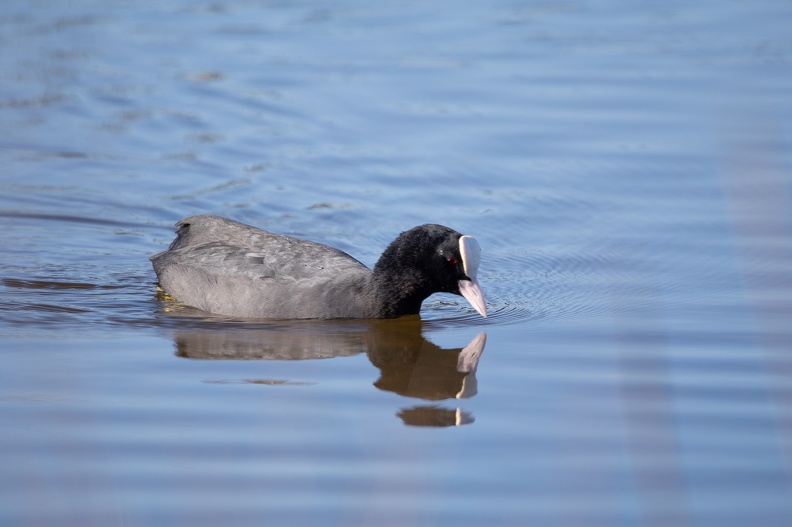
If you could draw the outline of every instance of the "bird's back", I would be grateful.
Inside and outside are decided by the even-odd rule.
[[[177,300],[212,313],[245,318],[316,318],[367,317],[371,302],[366,286],[372,272],[361,263],[342,251],[322,244],[272,233],[231,220],[214,216],[193,216],[178,222],[177,237],[167,250],[150,257],[163,289]]]

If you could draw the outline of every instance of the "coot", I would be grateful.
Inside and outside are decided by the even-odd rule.
[[[423,301],[436,291],[463,295],[482,316],[487,317],[486,303],[477,279],[481,251],[475,239],[440,225],[428,224],[419,226],[402,233],[388,246],[372,270],[344,252],[326,245],[272,233],[222,217],[199,214],[177,222],[177,237],[166,250],[150,257],[162,289],[180,302],[211,313],[242,318],[296,319],[367,318],[390,318],[419,313]]]

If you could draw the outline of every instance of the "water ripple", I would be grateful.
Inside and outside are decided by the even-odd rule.
[[[152,225],[143,223],[136,223],[125,221],[112,220],[107,218],[99,218],[84,216],[27,212],[11,210],[0,210],[0,217],[16,219],[24,219],[41,220],[58,222],[77,223],[90,224],[113,227],[155,228]]]
[[[481,280],[488,306],[488,319],[483,319],[459,297],[438,295],[425,302],[422,317],[432,323],[458,325],[472,325],[483,324],[510,325],[548,318],[576,318],[598,316],[607,313],[614,308],[614,296],[629,296],[636,306],[642,302],[651,304],[653,297],[645,294],[646,282],[645,270],[637,259],[620,251],[603,249],[593,252],[546,249],[515,255],[494,254],[487,263],[490,272],[482,273]]]

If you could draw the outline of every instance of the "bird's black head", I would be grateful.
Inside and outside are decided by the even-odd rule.
[[[417,313],[423,300],[436,291],[463,295],[479,313],[486,317],[486,305],[476,277],[480,255],[479,246],[474,239],[442,225],[426,224],[414,228],[400,234],[385,250],[374,268],[374,274],[382,288],[386,290],[389,297],[395,299],[410,313]]]

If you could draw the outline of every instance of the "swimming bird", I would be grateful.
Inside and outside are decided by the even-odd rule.
[[[220,216],[198,215],[178,221],[176,237],[167,250],[150,257],[162,290],[180,302],[214,314],[241,318],[272,319],[392,318],[419,313],[423,301],[433,293],[446,292],[463,296],[482,316],[487,317],[486,301],[477,279],[481,248],[475,239],[442,225],[425,224],[401,233],[385,250],[372,269],[341,250],[322,244],[273,233]]]

